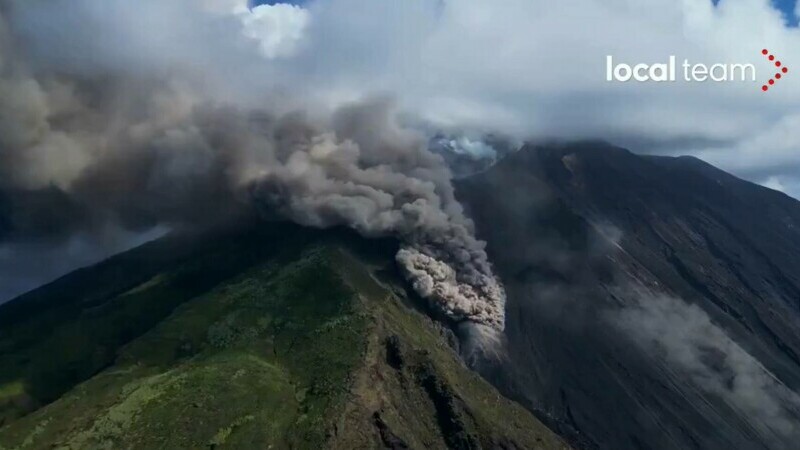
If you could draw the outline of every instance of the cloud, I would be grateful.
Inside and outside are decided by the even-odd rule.
[[[636,299],[634,304],[606,314],[613,324],[624,331],[640,347],[655,360],[662,360],[700,387],[706,392],[721,399],[748,422],[755,424],[758,431],[765,439],[780,448],[800,437],[798,422],[800,415],[800,397],[784,385],[757,360],[735,342],[699,307],[666,295],[652,293],[642,289],[631,289],[625,296]]]
[[[96,2],[55,0],[46,4],[48,10],[66,10],[67,14],[33,14],[45,2],[22,8],[17,21],[27,25],[36,50],[72,67],[93,63],[110,67],[123,63],[152,71],[191,70],[202,75],[206,88],[238,101],[269,103],[278,95],[325,110],[378,92],[393,95],[408,116],[437,130],[477,133],[500,132],[520,138],[604,138],[641,147],[633,150],[698,154],[746,177],[777,159],[799,161],[788,149],[797,149],[795,140],[787,141],[779,151],[768,145],[779,125],[790,129],[800,96],[800,79],[791,72],[770,93],[758,90],[773,70],[759,52],[765,46],[800,72],[800,29],[786,27],[781,13],[767,0],[721,0],[716,7],[708,0],[580,0],[559,3],[540,0],[478,1],[410,0],[402,2],[358,0],[316,0],[301,6],[285,4],[262,5],[249,9],[243,0],[222,0],[154,2]],[[703,63],[753,63],[759,71],[758,82],[698,83],[610,83],[605,80],[605,55],[613,55],[617,61],[657,63],[672,55]],[[763,145],[757,158],[746,158],[753,145]]]
[[[799,162],[797,141],[791,134],[800,95],[800,78],[792,70],[796,64],[800,72],[800,29],[787,27],[781,13],[767,0],[722,0],[715,7],[710,0],[578,0],[574,1],[512,0],[506,2],[413,0],[398,2],[351,0],[322,0],[306,4],[309,20],[302,48],[294,57],[278,62],[281,72],[294,78],[275,81],[309,93],[315,98],[333,104],[376,91],[393,93],[408,114],[439,129],[505,133],[520,138],[603,138],[637,147],[633,150],[674,154],[695,154],[749,179],[763,179],[765,174]],[[605,55],[631,64],[664,62],[670,54],[699,63],[753,63],[758,70],[757,81],[717,83],[610,83],[605,80]],[[780,57],[792,71],[769,92],[758,89],[771,76],[774,69],[759,52],[766,47]]]
[[[793,176],[788,176],[781,175],[777,176],[771,176],[759,183],[768,188],[782,192],[795,198],[800,198],[800,180]]]
[[[789,65],[800,64],[800,29],[785,27],[781,13],[767,0],[722,0],[715,6],[708,0],[578,0],[564,3],[539,0],[482,1],[478,0],[315,0],[301,6],[284,4],[250,7],[241,0],[104,1],[84,0],[53,0],[46,2],[3,0],[1,4],[8,21],[1,30],[14,36],[3,45],[25,56],[25,68],[3,61],[2,110],[14,111],[1,132],[4,146],[24,146],[27,152],[14,154],[0,170],[28,189],[74,190],[76,182],[92,173],[91,162],[101,158],[126,168],[125,151],[108,146],[123,133],[130,137],[123,149],[141,148],[166,168],[137,186],[128,176],[129,187],[154,195],[170,179],[190,180],[174,193],[204,199],[201,179],[229,180],[230,170],[210,168],[221,154],[204,140],[212,134],[181,121],[204,103],[227,104],[242,110],[265,110],[277,118],[300,108],[314,121],[347,104],[381,93],[394,98],[405,123],[432,135],[452,136],[459,149],[487,152],[469,143],[476,137],[498,132],[516,138],[603,138],[640,145],[633,150],[697,154],[738,174],[758,180],[779,177],[787,187],[798,181],[795,132],[800,83],[793,70],[769,93],[760,92],[758,83],[610,83],[605,80],[605,55],[627,62],[662,62],[671,54],[698,62],[755,63],[762,78],[771,70],[759,51],[766,46]],[[134,205],[142,209],[180,216],[187,212],[165,207],[166,199],[153,195],[157,202]],[[192,154],[173,151],[194,141]],[[69,81],[92,78],[91,86]],[[151,142],[146,137],[174,129]],[[63,133],[64,127],[92,132]],[[122,95],[103,96],[104,88]]]
[[[760,181],[764,179],[783,180],[782,184],[785,188],[777,189],[800,199],[800,190],[795,189],[800,182],[800,135],[800,114],[793,112],[777,118],[773,124],[767,125],[763,131],[741,139],[724,147],[699,150],[697,155],[710,163],[740,174],[752,174],[751,178]]]
[[[765,187],[785,193],[787,188],[778,177],[772,176],[760,183]]]
[[[261,54],[268,58],[291,56],[300,44],[302,40],[309,21],[309,14],[307,10],[299,6],[279,3],[272,5],[259,5],[250,9],[235,8],[234,12],[239,15],[244,25],[244,34],[249,37],[258,41]]]

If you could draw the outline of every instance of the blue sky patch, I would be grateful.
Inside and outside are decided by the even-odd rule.
[[[783,13],[785,19],[790,27],[798,27],[798,18],[795,14],[795,10],[796,0],[771,0],[772,5]],[[720,0],[712,0],[712,3],[716,6]],[[733,0],[726,0],[731,1]]]
[[[282,0],[284,1],[278,0],[252,0],[251,3],[252,6],[265,5],[263,4],[269,5],[273,5],[279,3],[286,3],[296,5],[302,5],[304,2],[304,0]]]

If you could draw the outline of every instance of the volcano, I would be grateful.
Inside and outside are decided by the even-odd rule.
[[[460,181],[459,196],[477,225],[479,237],[488,241],[488,252],[508,291],[507,328],[509,356],[503,364],[484,373],[507,394],[546,417],[559,418],[562,434],[571,435],[586,448],[793,448],[799,431],[797,390],[800,382],[800,302],[800,203],[787,195],[741,180],[693,157],[642,156],[599,141],[563,145],[529,145],[482,174]]]
[[[66,276],[0,306],[0,448],[312,448],[656,448],[791,448],[798,435],[800,368],[800,269],[800,203],[784,194],[741,180],[694,158],[638,155],[600,141],[526,146],[479,173],[457,180],[455,189],[507,292],[506,323],[500,353],[467,359],[468,336],[457,321],[434,308],[411,289],[394,257],[401,243],[393,239],[366,239],[342,228],[314,229],[286,223],[248,219],[191,232],[176,232]]]

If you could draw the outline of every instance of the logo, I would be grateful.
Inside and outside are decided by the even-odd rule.
[[[788,68],[785,66],[782,67],[782,62],[776,59],[775,55],[771,54],[767,49],[763,49],[761,52],[771,63],[774,62],[774,65],[778,71],[775,73],[774,77],[768,80],[767,84],[762,85],[761,89],[765,92],[768,91],[770,86],[772,86],[779,80],[788,72]]]
[[[676,55],[670,55],[666,62],[651,64],[639,63],[632,66],[625,63],[614,64],[613,56],[606,55],[606,81],[627,82],[631,80],[638,82],[676,82],[679,78],[683,81],[690,82],[702,82],[711,81],[715,82],[756,81],[756,69],[754,65],[749,63],[716,63],[709,66],[702,63],[692,63],[687,59],[683,59],[682,63],[678,66]]]

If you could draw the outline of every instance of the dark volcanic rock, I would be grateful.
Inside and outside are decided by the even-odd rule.
[[[794,393],[800,386],[800,202],[780,193],[738,179],[695,158],[639,156],[603,143],[592,142],[568,145],[524,148],[484,173],[460,182],[457,192],[471,214],[509,293],[507,325],[510,358],[502,367],[485,368],[486,376],[572,439],[576,446],[607,448],[791,448],[798,436],[798,399]]]

